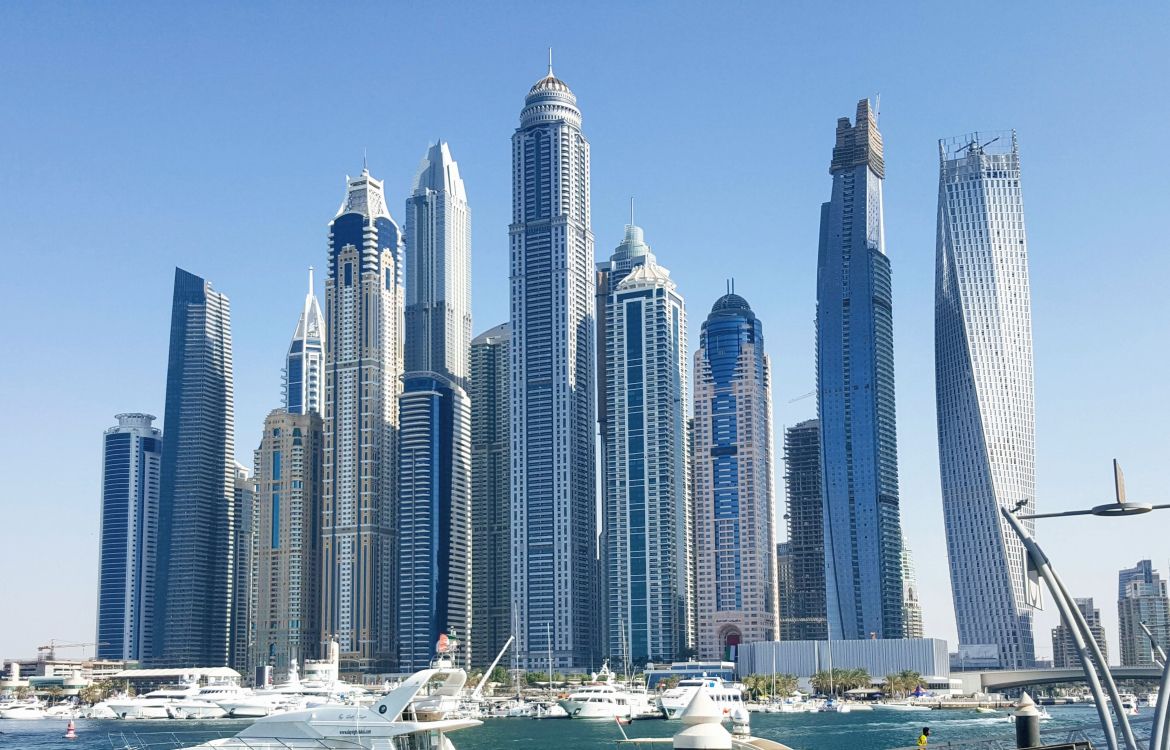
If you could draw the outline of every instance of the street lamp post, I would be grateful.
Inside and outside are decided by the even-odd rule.
[[[1115,458],[1113,463],[1116,501],[1088,509],[1017,517],[1011,508],[1001,507],[1001,512],[1020,539],[1031,562],[1050,590],[1065,625],[1069,630],[1094,697],[1099,716],[1110,750],[1119,750],[1114,726],[1103,704],[1105,700],[1101,687],[1102,680],[1113,705],[1127,750],[1138,750],[1136,739],[1124,710],[1109,666],[1081,611],[1076,607],[1068,590],[1056,574],[1044,552],[1019,521],[1022,517],[1031,519],[1081,515],[1116,517],[1145,514],[1154,510],[1170,508],[1170,504],[1156,505],[1126,502],[1123,472]],[[1170,732],[1170,665],[1164,672],[1148,750],[1167,750],[1167,739]]]

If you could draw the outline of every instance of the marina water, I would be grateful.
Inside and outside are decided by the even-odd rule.
[[[884,750],[914,746],[923,725],[931,727],[931,747],[944,747],[951,742],[998,739],[1010,743],[1015,734],[1006,710],[988,715],[965,710],[939,710],[927,712],[900,712],[880,710],[849,713],[752,714],[752,734],[787,744],[796,750]],[[64,740],[66,722],[48,719],[35,721],[0,721],[0,750],[121,750],[136,734],[145,739],[165,740],[162,733],[175,732],[185,747],[245,727],[244,720],[76,720],[77,740]],[[621,733],[614,722],[604,721],[516,719],[488,719],[483,726],[458,732],[451,738],[458,750],[616,750]],[[1097,747],[1103,746],[1092,706],[1060,706],[1048,708],[1053,718],[1041,726],[1044,733],[1084,729]],[[670,736],[682,728],[680,721],[646,720],[623,727],[630,737]],[[1135,719],[1143,734],[1148,730],[1151,712]]]

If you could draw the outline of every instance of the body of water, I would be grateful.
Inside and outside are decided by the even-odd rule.
[[[992,715],[963,710],[939,710],[927,712],[901,712],[880,710],[842,714],[752,714],[752,734],[784,743],[797,750],[883,750],[914,746],[923,726],[931,727],[931,747],[945,747],[948,742],[982,739],[1014,739],[1014,728],[1004,711]],[[77,740],[63,740],[66,722],[57,720],[17,721],[0,720],[0,750],[123,750],[125,745],[117,735],[160,738],[157,733],[172,732],[187,745],[239,730],[245,723],[238,720],[202,721],[129,721],[76,720]],[[480,727],[453,733],[450,737],[459,750],[617,750],[621,733],[615,723],[604,721],[507,719],[490,719]],[[1096,713],[1090,706],[1048,707],[1053,719],[1042,724],[1043,733],[1086,729],[1097,747],[1102,747]],[[624,728],[629,737],[670,736],[681,729],[681,722],[639,721]],[[1137,721],[1148,726],[1151,717],[1148,709]]]

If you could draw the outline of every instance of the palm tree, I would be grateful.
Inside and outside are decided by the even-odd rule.
[[[902,670],[898,675],[902,689],[906,695],[914,692],[925,685],[924,681],[921,674],[912,670]]]
[[[789,696],[797,690],[798,683],[798,679],[796,675],[784,673],[786,674],[779,674],[775,676],[775,690],[778,696],[783,697]]]
[[[817,693],[829,695],[831,683],[836,688],[832,677],[828,671],[822,670],[813,674],[810,679],[810,684]]]

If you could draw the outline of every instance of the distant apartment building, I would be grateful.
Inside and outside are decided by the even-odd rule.
[[[510,593],[510,566],[509,353],[510,325],[505,322],[474,337],[471,345],[469,391],[471,406],[471,472],[472,566],[471,579],[475,583],[471,591],[472,623],[472,665],[481,668],[488,666],[514,632]]]
[[[150,649],[144,642],[151,634],[150,614],[154,589],[162,432],[151,425],[155,416],[141,413],[116,414],[118,425],[107,430],[103,436],[102,475],[98,576],[99,580],[96,658],[115,660],[138,660]]]
[[[785,517],[792,571],[791,601],[786,604],[782,595],[781,608],[789,614],[781,619],[781,640],[819,640],[827,637],[825,569],[825,537],[821,474],[820,422],[812,418],[785,429],[784,445],[786,500]]]
[[[1155,664],[1155,655],[1150,639],[1141,626],[1143,622],[1150,630],[1156,643],[1166,652],[1170,653],[1170,599],[1167,594],[1167,582],[1153,568],[1151,561],[1143,559],[1135,568],[1122,570],[1118,576],[1121,587],[1118,609],[1122,666],[1139,666]]]
[[[1072,635],[1068,628],[1062,623],[1051,630],[1053,655],[1052,664],[1053,668],[1074,668],[1079,669],[1081,665]],[[1094,607],[1094,602],[1092,598],[1076,598],[1073,603],[1085,618],[1094,639],[1108,663],[1108,651],[1105,630],[1101,622],[1100,610]]]

